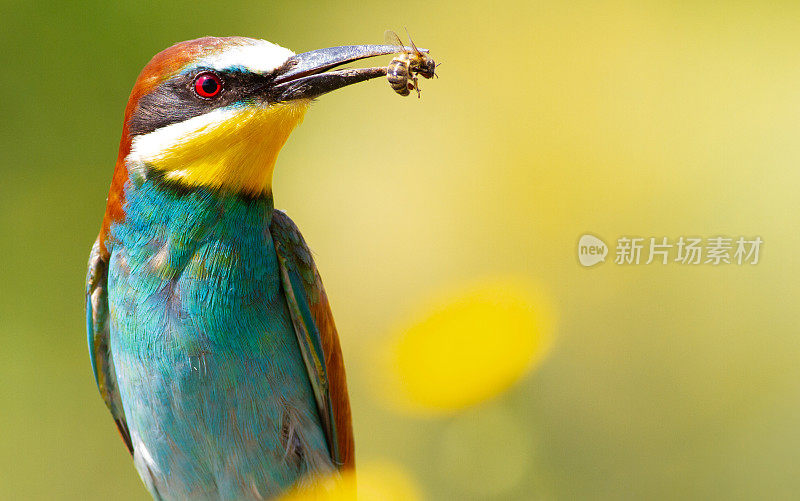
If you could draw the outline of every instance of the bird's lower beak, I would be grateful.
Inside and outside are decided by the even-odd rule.
[[[401,52],[403,48],[391,45],[355,45],[321,49],[295,55],[289,59],[270,87],[270,98],[274,101],[285,101],[304,98],[309,99],[355,83],[386,75],[386,66],[380,67],[346,69],[334,71],[326,71],[335,67],[362,59]]]

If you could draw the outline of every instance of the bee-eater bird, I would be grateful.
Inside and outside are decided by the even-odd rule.
[[[385,67],[327,71],[357,59],[398,52],[394,46],[364,45],[329,48],[298,54],[266,41],[240,37],[207,37],[176,44],[156,55],[138,76],[125,111],[122,137],[101,230],[90,255],[86,294],[88,341],[95,380],[145,485],[155,499],[264,499],[354,465],[353,430],[342,355],[328,300],[308,247],[292,220],[273,208],[271,181],[276,158],[291,131],[300,123],[312,98],[351,84],[386,75]]]

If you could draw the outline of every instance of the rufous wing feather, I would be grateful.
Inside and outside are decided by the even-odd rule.
[[[300,347],[315,396],[320,416],[326,435],[333,460],[340,469],[354,468],[354,446],[350,407],[342,354],[337,332],[326,293],[309,249],[296,226],[282,211],[274,210],[270,227],[281,270],[281,278]]]

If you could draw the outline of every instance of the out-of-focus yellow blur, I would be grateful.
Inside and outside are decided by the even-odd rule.
[[[143,499],[147,497],[93,383],[85,343],[83,296],[86,257],[100,224],[117,149],[124,106],[135,77],[152,55],[174,42],[208,34],[260,36],[299,51],[341,44],[382,42],[384,30],[408,28],[417,45],[431,49],[441,78],[422,81],[422,98],[400,98],[381,80],[346,88],[317,101],[278,158],[274,183],[276,206],[289,212],[312,246],[333,306],[348,368],[359,465],[383,461],[399,469],[424,499],[715,499],[792,498],[799,490],[800,354],[796,315],[800,286],[800,196],[800,125],[800,6],[791,2],[556,2],[361,2],[343,5],[314,2],[232,2],[4,4],[0,210],[0,499]],[[754,266],[615,265],[613,245],[620,236],[668,237],[761,236],[761,261]],[[557,320],[545,358],[519,326],[528,321],[521,309],[487,328],[467,319],[495,317],[485,307],[448,306],[469,295],[464,286],[498,281],[535,285]],[[586,232],[603,238],[613,249],[606,262],[586,269],[577,262],[577,241]],[[478,352],[473,340],[481,339],[490,368],[465,377],[450,393],[441,389],[458,367]],[[465,346],[445,346],[460,323],[470,323]],[[392,403],[402,399],[443,412],[411,413]],[[524,301],[533,319],[545,314],[535,298]],[[384,394],[391,374],[402,376],[396,394]],[[508,350],[508,364],[495,362]]]
[[[417,501],[421,499],[419,489],[407,472],[397,465],[384,460],[378,460],[359,465],[358,473],[352,470],[346,471],[341,475],[337,473],[325,478],[308,478],[302,484],[282,498],[283,501]]]
[[[490,399],[507,390],[536,362],[540,360],[549,346],[552,326],[552,310],[545,299],[512,280],[497,280],[472,286],[449,297],[434,301],[415,323],[399,328],[386,349],[378,352],[385,360],[381,373],[390,384],[379,389],[379,396],[396,409],[420,413],[452,412]]]

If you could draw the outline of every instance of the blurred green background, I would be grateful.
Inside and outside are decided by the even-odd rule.
[[[800,7],[794,2],[435,2],[125,2],[3,2],[0,189],[0,498],[14,499],[148,499],[93,383],[86,350],[83,294],[86,257],[101,223],[128,94],[139,71],[155,53],[177,41],[209,34],[263,37],[299,52],[333,45],[382,42],[384,30],[405,28],[442,63],[439,80],[423,82],[423,99],[398,97],[380,80],[345,89],[319,100],[280,154],[274,182],[275,204],[293,216],[314,250],[332,302],[349,371],[359,462],[384,461],[397,466],[427,499],[792,498],[800,491],[800,350],[797,316],[800,293],[800,201],[798,186],[800,99]],[[375,382],[375,353],[434,294],[498,277],[521,280],[548,297],[558,319],[549,355],[507,392],[475,406],[437,417],[407,415],[387,407]],[[604,265],[583,269],[576,260],[577,239],[587,231],[613,242],[620,236],[761,236],[765,243],[757,266]]]

